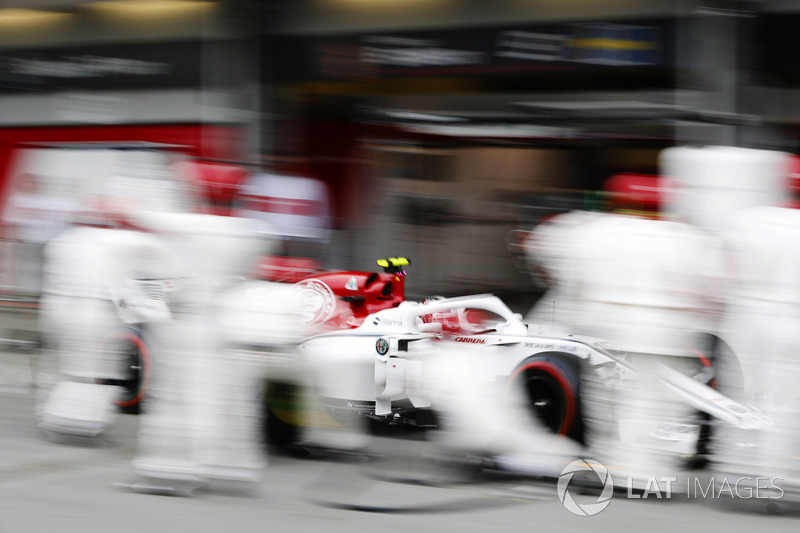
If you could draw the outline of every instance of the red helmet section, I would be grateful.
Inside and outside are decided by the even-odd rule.
[[[659,175],[627,173],[614,174],[606,180],[603,188],[608,198],[609,203],[612,208],[622,207],[656,213],[660,211],[663,202],[664,188]]]

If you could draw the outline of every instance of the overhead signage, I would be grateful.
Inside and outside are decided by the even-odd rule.
[[[45,91],[60,89],[128,89],[158,87],[192,86],[201,83],[201,63],[204,47],[215,46],[215,43],[185,42],[172,43],[145,43],[133,45],[112,45],[100,47],[81,47],[47,50],[8,50],[0,52],[0,91],[28,90]]]
[[[311,68],[305,72],[278,60],[276,66],[286,65],[287,69],[278,73],[276,77],[301,77],[313,79],[361,80],[409,77],[489,75],[508,75],[540,71],[570,71],[589,68],[617,69],[646,68],[666,69],[674,67],[673,20],[656,20],[639,22],[596,22],[510,27],[385,33],[312,38],[308,52]]]

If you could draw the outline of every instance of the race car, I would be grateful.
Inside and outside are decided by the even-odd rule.
[[[528,325],[496,296],[483,294],[456,298],[435,298],[420,302],[404,301],[395,306],[368,315],[358,327],[323,332],[302,340],[298,347],[319,402],[335,420],[341,414],[357,414],[372,421],[417,426],[437,426],[437,393],[426,380],[426,367],[438,351],[479,351],[481,360],[492,362],[480,368],[486,383],[500,384],[523,393],[526,405],[533,418],[550,432],[583,442],[584,426],[582,387],[587,378],[610,387],[634,378],[637,373],[635,366],[625,354],[615,352],[606,341],[589,337],[551,334],[548,327]],[[685,402],[696,414],[684,420],[654,423],[649,435],[660,446],[684,456],[695,454],[703,448],[707,432],[702,429],[710,416],[742,428],[751,428],[767,422],[760,413],[725,396],[713,388],[714,373],[700,357],[692,371],[680,372],[665,366],[661,369],[660,379],[678,400]]]
[[[431,356],[445,342],[452,347],[467,346],[471,349],[479,348],[495,361],[495,375],[486,375],[486,381],[503,381],[524,386],[532,411],[552,432],[580,439],[581,425],[579,410],[579,367],[582,359],[595,357],[594,365],[608,362],[608,357],[599,361],[600,351],[579,340],[529,336],[529,327],[498,298],[490,294],[455,298],[436,298],[420,302],[404,302],[395,308],[383,310],[369,316],[361,326],[352,330],[326,332],[304,340],[299,347],[301,354],[309,363],[322,403],[333,411],[351,410],[375,420],[415,425],[428,423],[418,418],[418,413],[436,409],[421,383],[426,357]],[[624,372],[628,368],[622,364],[617,371]]]

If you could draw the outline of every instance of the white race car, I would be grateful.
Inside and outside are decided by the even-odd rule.
[[[582,442],[584,427],[582,385],[587,377],[612,388],[636,376],[635,366],[621,353],[613,351],[600,339],[568,335],[548,335],[545,327],[527,325],[498,298],[490,294],[455,298],[439,298],[421,302],[404,301],[397,306],[370,314],[357,328],[324,332],[305,339],[299,345],[300,356],[307,364],[318,400],[336,419],[336,413],[356,413],[387,424],[436,425],[437,400],[436,386],[431,386],[426,367],[439,351],[481,353],[481,378],[487,383],[521,387],[528,410],[550,431]],[[765,423],[765,418],[757,411],[723,395],[712,387],[713,373],[698,362],[697,371],[679,372],[664,365],[658,376],[669,390],[691,407],[696,415],[681,421],[654,425],[650,436],[659,441],[661,445],[682,455],[694,455],[706,433],[700,429],[710,416],[742,428],[753,428]]]

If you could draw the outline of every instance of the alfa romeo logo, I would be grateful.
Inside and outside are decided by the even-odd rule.
[[[376,350],[379,355],[385,355],[389,350],[389,344],[387,340],[382,338],[381,338],[376,341]]]
[[[604,510],[610,503],[614,488],[613,481],[607,468],[600,463],[590,460],[576,460],[566,466],[560,475],[557,485],[557,490],[559,498],[566,509],[579,516],[593,516]],[[575,501],[569,491],[569,484],[576,472],[581,472],[583,471],[592,471],[596,473],[603,485],[602,492],[595,503],[580,504]]]

